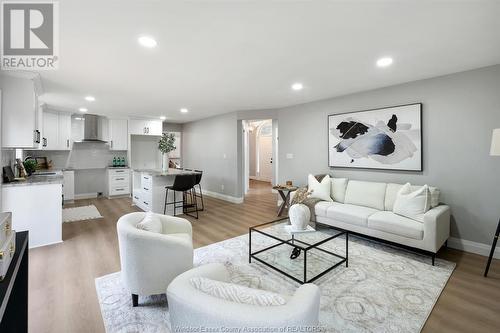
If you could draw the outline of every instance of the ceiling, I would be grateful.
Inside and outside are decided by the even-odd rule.
[[[90,113],[118,116],[168,117],[167,122],[186,122],[236,110],[274,108],[297,104],[500,63],[500,1],[439,1],[244,1],[202,0],[198,1],[122,0],[60,0],[60,66],[58,71],[40,71],[45,94],[41,98],[49,107],[76,112],[79,107],[87,107]],[[138,45],[137,39],[142,34],[154,35],[159,45],[149,50]],[[392,66],[382,69],[375,66],[376,60],[384,55],[395,58]],[[303,82],[304,90],[294,92],[290,87],[293,82]],[[84,100],[85,95],[95,96],[96,101],[91,103]],[[179,113],[180,108],[189,108],[189,113]]]

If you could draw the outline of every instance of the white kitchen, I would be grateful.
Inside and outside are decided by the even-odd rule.
[[[2,168],[1,203],[2,211],[12,212],[12,225],[14,230],[29,230],[29,248],[64,242],[62,228],[67,211],[70,217],[72,208],[65,208],[77,199],[105,198],[109,199],[131,197],[131,204],[142,210],[160,213],[173,214],[175,204],[166,206],[166,187],[172,185],[176,175],[189,172],[181,170],[181,124],[165,123],[160,117],[154,118],[119,117],[96,115],[91,112],[92,103],[96,100],[93,96],[85,96],[81,107],[77,110],[56,109],[43,102],[43,85],[39,75],[26,72],[0,76],[1,103],[1,154]],[[159,151],[159,142],[164,133],[173,143],[168,155]],[[176,213],[182,213],[182,208],[176,208]]]

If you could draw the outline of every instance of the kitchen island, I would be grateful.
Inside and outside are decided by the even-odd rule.
[[[62,242],[62,208],[63,176],[62,172],[52,172],[44,174],[30,176],[26,180],[2,184],[2,210],[8,212],[12,212],[12,226],[14,230],[19,231],[29,230],[29,244],[30,248]]]
[[[176,176],[183,174],[193,174],[193,171],[186,171],[178,169],[170,168],[166,173],[160,169],[133,169],[133,203],[144,211],[150,211],[155,213],[164,214],[165,194],[166,192],[165,187],[173,184]],[[166,215],[174,215],[182,214],[182,208],[177,208],[175,214],[174,214],[173,205],[167,205]],[[168,202],[173,201],[174,197],[174,191],[169,191],[169,195]],[[182,200],[182,192],[176,192],[176,200]]]

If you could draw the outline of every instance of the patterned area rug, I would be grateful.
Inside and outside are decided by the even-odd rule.
[[[64,208],[62,214],[63,222],[72,222],[86,220],[101,218],[102,217],[96,206],[92,205],[87,205],[89,206],[85,206],[70,208]]]
[[[314,282],[321,288],[320,324],[329,332],[420,332],[455,267],[456,264],[436,258],[436,266],[431,266],[429,258],[385,245],[350,236],[349,241],[349,268],[341,265]],[[107,332],[170,332],[170,326],[166,296],[139,297],[140,306],[132,309],[130,293],[121,285],[119,272],[96,278],[96,287],[105,326]],[[242,285],[292,295],[299,284],[259,263],[248,264],[248,236],[244,235],[204,247],[195,250],[195,266],[213,262],[224,263],[230,272],[232,281]],[[300,274],[302,255],[294,261],[289,260],[290,249],[280,245],[276,250],[268,253],[266,259],[283,263],[281,268]],[[345,239],[340,237],[331,242],[323,245],[324,249],[336,252],[341,255],[345,254]],[[312,253],[307,259],[311,267],[311,275],[325,264],[325,256]],[[270,244],[269,239],[252,234],[252,251]]]

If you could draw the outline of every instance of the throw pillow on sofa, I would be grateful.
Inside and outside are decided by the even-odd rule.
[[[331,202],[333,201],[330,195],[331,189],[331,183],[330,176],[327,175],[323,177],[320,183],[313,175],[309,174],[308,179],[308,190],[312,192],[309,196],[311,198],[315,198]]]
[[[143,220],[136,225],[137,228],[143,230],[158,233],[162,233],[162,223],[160,219],[156,214],[148,212],[145,216]]]
[[[280,295],[272,292],[250,288],[243,286],[225,282],[210,279],[202,277],[194,277],[189,280],[193,287],[209,295],[228,301],[259,306],[278,306],[286,304],[286,300]]]
[[[406,183],[400,190],[397,195],[393,210],[394,213],[420,222],[424,222],[424,215],[431,207],[431,196],[429,188],[426,184],[417,190],[412,192],[412,188],[410,184]]]
[[[337,202],[344,203],[346,191],[348,180],[347,178],[331,178],[331,196],[333,200]]]

